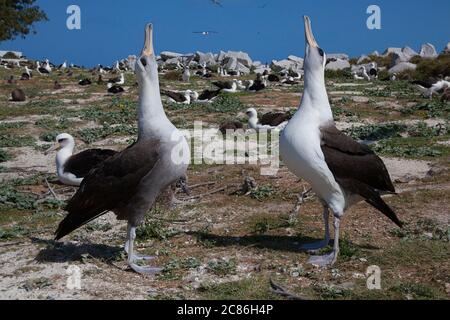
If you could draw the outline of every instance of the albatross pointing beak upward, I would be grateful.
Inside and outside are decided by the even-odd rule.
[[[150,56],[154,54],[153,43],[153,26],[150,22],[146,27],[145,30],[145,34],[144,47],[142,51],[141,56],[149,57]]]
[[[312,32],[311,23],[310,19],[308,16],[304,16],[305,32],[308,45],[313,48],[317,48],[319,47],[316,41]]]

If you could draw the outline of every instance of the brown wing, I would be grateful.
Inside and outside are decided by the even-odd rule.
[[[66,210],[68,214],[60,224],[56,232],[56,240],[61,238],[85,224],[104,214],[108,211],[115,209],[119,204],[128,202],[133,196],[140,182],[152,169],[158,161],[159,157],[159,141],[155,140],[147,140],[145,141],[139,141],[123,151],[111,157],[100,164],[96,169],[92,170],[89,174],[83,181],[80,188],[71,200],[69,200]]]
[[[186,100],[184,96],[180,93],[166,90],[163,90],[162,93],[170,98],[171,98],[177,102],[182,102]]]
[[[217,87],[221,89],[232,89],[232,84],[231,82],[223,81],[215,81],[217,82],[213,82],[212,84]]]
[[[400,228],[403,224],[398,218],[395,213],[381,198],[380,193],[387,192],[395,193],[395,189],[393,185],[388,172],[383,162],[371,149],[364,145],[360,144],[348,136],[339,131],[334,125],[321,128],[322,140],[322,150],[324,154],[326,163],[333,174],[337,182],[345,189],[350,192],[360,196],[399,226]]]
[[[344,134],[333,125],[321,129],[322,139],[322,150],[329,168],[336,177],[356,179],[382,192],[396,192],[393,185],[388,172],[382,160],[367,146],[359,143],[352,138]]]
[[[118,153],[114,150],[100,149],[91,149],[79,153],[70,157],[66,163],[64,167],[64,172],[69,172],[73,174],[79,178],[84,178],[92,169],[96,167],[105,160]]]
[[[289,113],[279,113],[272,112],[264,114],[261,118],[259,122],[263,125],[277,126],[284,122],[289,121],[291,117]]]

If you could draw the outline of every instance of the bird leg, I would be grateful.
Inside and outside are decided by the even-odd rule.
[[[153,257],[139,256],[134,253],[134,244],[136,236],[136,228],[129,223],[127,231],[127,240],[125,246],[125,250],[128,255],[128,265],[136,272],[142,274],[146,274],[153,275],[162,271],[162,268],[152,267],[145,267],[139,266],[134,262],[141,260],[151,260],[155,258]]]
[[[307,263],[309,263],[316,266],[323,267],[327,266],[332,265],[336,262],[339,252],[339,236],[340,222],[340,218],[335,216],[334,219],[334,224],[335,234],[333,250],[328,254],[321,256],[311,256]]]
[[[325,247],[329,244],[330,237],[329,228],[329,210],[327,205],[323,205],[323,216],[325,228],[325,235],[324,240],[312,243],[307,244],[303,244],[301,247],[302,250],[305,250],[313,253]]]
[[[297,221],[297,219],[296,215],[298,215],[301,206],[304,202],[308,196],[312,189],[306,190],[306,188],[305,187],[303,191],[301,194],[297,194],[297,199],[296,203],[294,207],[290,213],[289,217],[289,221],[293,223]]]

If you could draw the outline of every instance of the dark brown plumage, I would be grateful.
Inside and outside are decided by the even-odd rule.
[[[260,124],[264,125],[275,126],[275,127],[285,122],[290,120],[293,116],[289,112],[281,113],[271,112],[263,115],[260,120]]]
[[[83,79],[81,80],[77,83],[81,86],[87,86],[92,84],[91,80],[89,79]]]
[[[217,87],[221,89],[232,89],[233,87],[233,83],[229,81],[215,81],[217,82],[213,82],[212,84]]]
[[[54,90],[58,90],[62,89],[62,85],[56,80],[55,79],[54,86]]]
[[[78,178],[83,178],[87,176],[92,169],[97,167],[101,163],[107,159],[117,154],[117,152],[113,150],[103,149],[90,149],[85,151],[84,151],[70,157],[64,166],[64,171],[74,174]]]
[[[347,192],[358,195],[385,215],[400,227],[403,225],[394,212],[384,201],[380,195],[384,193],[395,193],[395,189],[388,172],[382,160],[368,147],[357,142],[337,129],[334,124],[321,128],[321,147],[324,154],[327,165],[333,174],[336,180]]]
[[[221,89],[217,90],[205,90],[199,95],[198,100],[201,101],[208,101],[216,97],[220,94],[221,90]]]
[[[234,130],[243,129],[244,127],[242,123],[238,121],[230,121],[222,124],[219,129],[222,134],[226,134],[226,131],[229,130]]]
[[[161,90],[161,93],[172,99],[178,103],[181,103],[186,101],[187,100],[184,94],[183,93],[166,90]]]
[[[26,101],[26,96],[23,90],[21,89],[14,89],[11,94],[11,98],[13,102],[22,102]]]
[[[140,201],[146,204],[151,202],[155,199],[142,199],[138,192],[141,180],[148,175],[158,162],[159,156],[159,141],[149,139],[145,141],[140,141],[132,145],[123,151],[109,158],[103,162],[86,176],[76,194],[68,203],[66,210],[68,214],[58,227],[56,234],[56,239],[60,239],[80,227],[109,211],[113,211],[118,215],[117,219],[128,220],[122,213],[127,213],[126,206],[135,200]]]

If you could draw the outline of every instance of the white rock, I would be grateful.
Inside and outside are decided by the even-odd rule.
[[[394,53],[392,54],[392,58],[390,66],[393,67],[398,64],[404,62],[409,62],[412,57],[402,52],[398,52],[400,53]]]
[[[432,44],[428,43],[422,45],[420,53],[420,56],[424,58],[434,58],[438,56],[438,55],[435,48]]]
[[[419,55],[416,51],[411,48],[407,46],[406,46],[402,49],[402,53],[409,57],[410,58],[415,57],[413,56],[417,56]]]
[[[237,61],[241,63],[247,67],[250,67],[252,64],[252,60],[248,54],[244,52],[240,51],[239,52],[231,51],[226,52],[228,53],[223,53],[223,59],[221,60],[222,51],[219,55],[219,61],[225,60],[227,58],[233,58],[237,59]]]
[[[201,65],[205,64],[208,66],[212,66],[217,64],[216,61],[215,57],[213,53],[204,53],[197,51],[195,55],[195,61],[196,61]]]
[[[274,60],[273,59],[271,66],[275,71],[279,71],[286,70],[286,71],[290,70],[295,71],[297,72],[301,70],[303,66],[303,64],[298,63],[291,60],[286,59],[278,61]]]
[[[289,55],[288,58],[288,60],[295,62],[303,67],[304,59],[293,55]]]
[[[163,60],[166,61],[166,60],[176,58],[182,56],[182,54],[168,51],[163,51],[165,52],[161,52],[160,55]]]
[[[361,55],[357,62],[357,64],[361,64],[364,60],[369,59],[370,61],[370,58],[366,55]]]
[[[417,67],[417,65],[409,62],[401,62],[388,70],[389,74],[398,73],[409,70],[415,70]]]
[[[388,48],[384,51],[383,56],[386,56],[392,53],[401,53],[402,51],[402,49],[400,48],[399,48],[392,47]]]
[[[334,59],[349,60],[349,56],[347,54],[341,53],[334,53],[332,54],[326,54],[327,58],[330,59]]]
[[[376,50],[374,51],[369,55],[377,56],[380,56],[379,52]]]
[[[338,59],[334,60],[336,61],[332,61],[327,64],[325,69],[328,70],[341,70],[346,69],[351,67],[351,66],[348,60]]]

